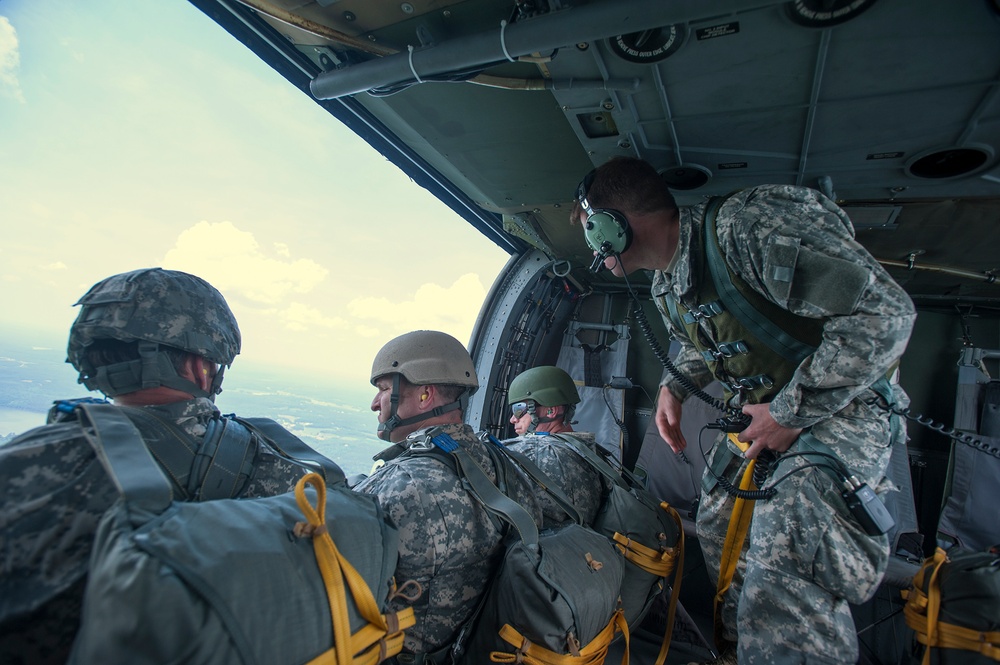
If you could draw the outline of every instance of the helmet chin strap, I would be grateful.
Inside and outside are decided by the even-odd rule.
[[[377,431],[380,433],[384,432],[387,438],[393,430],[401,426],[418,423],[464,407],[466,399],[465,393],[456,401],[448,404],[436,407],[428,413],[404,418],[398,417],[398,406],[400,398],[399,386],[400,382],[400,373],[394,373],[392,391],[390,398],[390,417],[384,422],[379,424]]]
[[[138,347],[139,359],[103,366],[94,370],[86,365],[79,381],[91,390],[98,390],[111,397],[147,389],[163,386],[198,397],[204,397],[214,401],[215,395],[221,392],[223,370],[221,366],[208,391],[203,390],[199,385],[177,373],[169,357],[160,351],[158,344],[150,342],[139,342]]]
[[[530,423],[526,433],[530,434],[535,433],[539,424],[554,422],[560,418],[556,417],[544,417],[536,414],[536,405],[534,402],[530,402],[527,406],[527,410],[530,415]]]

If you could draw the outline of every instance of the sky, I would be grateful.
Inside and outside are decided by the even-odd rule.
[[[62,345],[77,310],[71,306],[94,282],[116,273],[157,265],[203,276],[224,294],[240,323],[244,341],[239,363],[253,363],[335,379],[353,387],[367,387],[372,358],[387,340],[413,329],[440,329],[467,343],[484,297],[509,256],[257,58],[189,2],[86,0],[0,0],[0,336],[29,333],[40,343]]]

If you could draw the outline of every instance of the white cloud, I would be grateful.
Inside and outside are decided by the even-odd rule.
[[[293,303],[277,314],[277,319],[283,322],[286,327],[295,331],[304,331],[312,328],[319,327],[330,329],[343,329],[348,328],[350,324],[344,319],[340,317],[327,317],[319,309],[299,303]]]
[[[349,314],[363,323],[357,327],[359,334],[371,333],[377,329],[365,324],[379,325],[377,332],[390,331],[390,336],[416,329],[427,329],[440,330],[448,333],[465,343],[469,338],[487,291],[476,274],[468,273],[459,277],[451,286],[446,288],[434,283],[425,283],[418,288],[412,299],[395,302],[386,297],[369,297],[357,298],[348,303],[347,308]]]
[[[362,337],[373,338],[380,336],[382,332],[380,328],[363,325],[355,325],[355,332]]]
[[[237,295],[256,303],[266,305],[287,304],[291,294],[307,294],[326,278],[328,270],[310,259],[275,258],[265,255],[253,234],[239,229],[230,222],[212,223],[202,221],[181,233],[174,248],[168,251],[163,260],[163,266],[196,274],[207,280],[228,297]]]
[[[42,270],[49,271],[58,271],[67,270],[68,266],[64,262],[60,261],[58,261],[45,265],[39,266]]]
[[[0,16],[0,94],[12,98],[17,101],[25,103],[18,76],[20,64],[18,37],[14,28],[6,17]]]

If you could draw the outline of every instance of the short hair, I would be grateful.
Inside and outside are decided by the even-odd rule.
[[[661,211],[677,211],[677,205],[674,197],[663,179],[651,164],[638,158],[618,156],[611,159],[595,169],[587,177],[592,181],[584,193],[592,208],[605,208],[617,210],[625,214],[646,214]],[[575,223],[584,211],[578,199],[571,210],[571,220]]]

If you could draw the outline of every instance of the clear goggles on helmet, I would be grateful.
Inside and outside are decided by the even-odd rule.
[[[528,412],[529,404],[526,402],[519,402],[510,405],[512,413],[512,417],[515,419],[519,419],[524,416],[524,414]]]

